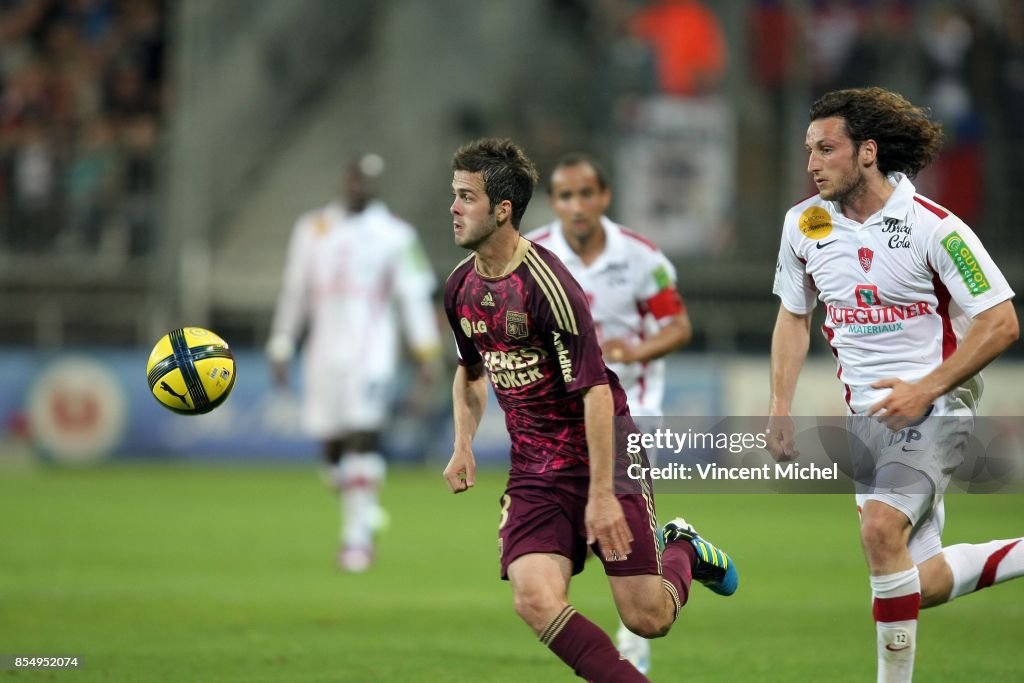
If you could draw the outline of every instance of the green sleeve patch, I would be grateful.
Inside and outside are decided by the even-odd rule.
[[[954,231],[945,237],[941,243],[962,277],[971,296],[975,297],[989,290],[991,286],[971,250],[958,233]]]
[[[660,264],[653,272],[653,276],[658,290],[660,291],[672,286],[672,280],[665,266]]]
[[[429,262],[418,241],[409,245],[404,252],[405,266],[411,270],[419,272],[423,272],[429,270]]]

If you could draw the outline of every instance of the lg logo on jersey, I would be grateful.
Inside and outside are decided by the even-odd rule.
[[[911,228],[898,219],[888,218],[884,220],[885,225],[882,229],[882,232],[890,235],[887,245],[890,249],[903,248],[910,248],[911,242]]]
[[[472,337],[473,334],[486,334],[487,330],[486,321],[480,320],[473,322],[463,316],[460,320],[460,324],[464,334],[468,337]]]

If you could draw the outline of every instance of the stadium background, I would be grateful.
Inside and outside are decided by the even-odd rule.
[[[2,0],[0,14],[0,653],[85,654],[80,680],[467,680],[570,679],[512,616],[506,589],[494,579],[493,538],[506,439],[493,401],[477,447],[491,471],[472,495],[449,499],[438,474],[451,446],[447,388],[439,385],[429,405],[398,404],[388,446],[399,467],[384,496],[396,523],[383,540],[379,569],[365,577],[341,577],[332,569],[333,506],[314,475],[315,449],[299,432],[296,395],[273,395],[262,354],[292,221],[300,212],[333,197],[343,161],[357,151],[378,151],[387,161],[382,197],[419,229],[440,278],[462,256],[452,245],[448,213],[451,151],[479,135],[509,135],[524,145],[544,174],[560,153],[583,148],[608,162],[616,192],[610,215],[661,242],[676,265],[695,329],[695,344],[671,358],[667,414],[756,415],[766,410],[769,336],[778,304],[769,294],[782,214],[809,193],[802,142],[808,104],[827,88],[874,84],[892,87],[931,107],[947,126],[947,150],[916,184],[974,225],[1017,291],[1024,285],[1024,242],[1016,210],[1024,169],[1024,4],[1016,0],[705,0],[713,23],[662,21],[645,33],[640,16],[661,4],[626,0],[435,0],[181,0]],[[660,496],[662,513],[685,513],[738,556],[747,582],[740,597],[724,606],[695,595],[691,624],[656,645],[655,680],[864,680],[872,670],[867,592],[849,500],[831,497]],[[919,669],[928,680],[1023,679],[1024,592],[1014,584],[925,616]],[[209,326],[239,350],[239,380],[231,400],[209,416],[181,419],[147,398],[142,369],[151,344],[168,329],[185,324]],[[958,496],[950,503],[949,542],[1019,535],[1024,506],[1018,497]],[[1021,416],[1024,357],[1019,343],[987,373],[986,414]],[[841,413],[831,356],[817,334],[800,393],[802,414]],[[573,600],[611,629],[614,619],[601,578],[591,571],[575,585]],[[550,220],[543,192],[538,190],[523,227]],[[666,54],[681,43],[697,46],[665,69]]]

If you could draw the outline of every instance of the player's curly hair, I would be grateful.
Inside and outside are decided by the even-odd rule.
[[[512,205],[511,223],[517,229],[529,203],[538,180],[538,174],[533,163],[519,146],[510,139],[484,138],[463,145],[455,153],[452,160],[452,171],[478,172],[482,173],[485,189],[491,204],[491,211],[500,201],[509,200]]]
[[[847,131],[856,146],[868,140],[874,140],[878,147],[877,158],[878,168],[884,175],[897,170],[912,178],[935,159],[943,145],[942,125],[931,120],[927,109],[913,105],[900,94],[876,87],[832,91],[822,96],[810,107],[810,121],[839,116],[845,120]]]

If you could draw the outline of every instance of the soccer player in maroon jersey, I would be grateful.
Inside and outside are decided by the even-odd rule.
[[[621,620],[632,631],[647,638],[665,636],[687,599],[692,577],[724,596],[736,591],[738,576],[733,561],[678,517],[658,532],[650,480],[639,480],[628,492],[616,491],[616,474],[632,463],[647,464],[645,454],[629,456],[613,436],[613,416],[626,430],[635,431],[618,377],[605,367],[583,291],[554,254],[520,236],[519,225],[537,181],[536,169],[520,148],[509,140],[485,139],[462,146],[453,157],[453,225],[456,244],[473,252],[449,275],[443,298],[460,359],[453,386],[455,445],[444,476],[452,493],[465,492],[475,484],[475,462],[471,443],[486,405],[488,376],[505,415],[512,444],[509,482],[501,501],[499,536],[502,578],[511,582],[516,612],[547,646],[581,677],[597,683],[648,680],[620,655],[607,635],[567,603],[570,577],[582,570],[589,545],[603,562]]]

